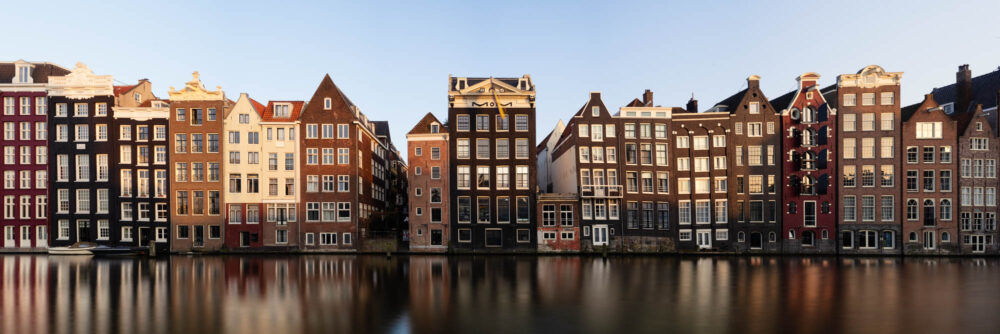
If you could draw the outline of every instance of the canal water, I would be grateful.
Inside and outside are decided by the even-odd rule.
[[[1000,259],[935,258],[665,257],[625,257],[617,258],[494,256],[469,257],[316,255],[312,256],[174,256],[162,259],[54,257],[34,255],[0,255],[0,333],[473,333],[1000,333]]]

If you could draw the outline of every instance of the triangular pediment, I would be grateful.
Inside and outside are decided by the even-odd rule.
[[[527,93],[515,87],[496,79],[488,79],[469,86],[464,89],[460,90],[460,94],[474,94],[478,93],[485,94],[491,94],[495,91],[497,95],[515,94],[516,95],[524,94]]]

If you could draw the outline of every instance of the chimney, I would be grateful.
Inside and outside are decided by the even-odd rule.
[[[643,95],[643,104],[648,107],[654,106],[653,105],[653,93],[650,89],[646,89]]]
[[[697,113],[698,111],[698,102],[695,98],[694,100],[693,93],[691,99],[687,102],[687,106],[686,107],[687,111],[693,113]]]
[[[960,65],[956,77],[956,91],[955,112],[967,112],[972,99],[972,95],[971,72],[968,64]]]
[[[748,86],[748,88],[755,88],[759,86],[759,81],[760,77],[757,75],[752,75],[747,78]]]

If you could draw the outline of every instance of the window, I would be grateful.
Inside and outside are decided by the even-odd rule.
[[[942,139],[942,122],[917,122],[916,127],[916,139]]]
[[[515,130],[518,131],[528,131],[529,125],[528,115],[515,115]]]
[[[527,159],[529,154],[528,139],[519,138],[514,140],[516,145],[515,150],[515,158],[520,159]],[[488,148],[488,141],[487,146]]]
[[[939,187],[940,191],[945,192],[950,192],[952,189],[951,174],[951,170],[940,170],[939,173],[940,179],[940,183]]]
[[[879,139],[881,140],[880,157],[883,158],[894,158],[894,137],[883,137]]]
[[[939,147],[939,161],[942,163],[951,163],[952,161],[952,147],[950,146],[943,146]]]
[[[851,132],[856,131],[856,114],[852,114],[848,113],[843,115],[843,131],[846,132]]]
[[[880,95],[881,101],[880,105],[893,105],[895,100],[894,99],[894,93],[892,92],[881,92]]]
[[[923,163],[934,163],[935,159],[935,147],[933,146],[924,146],[923,149]]]
[[[758,122],[748,122],[747,125],[747,136],[752,137],[761,137],[763,133],[762,132],[762,124]]]
[[[894,165],[883,165],[879,168],[881,168],[881,187],[894,187]]]

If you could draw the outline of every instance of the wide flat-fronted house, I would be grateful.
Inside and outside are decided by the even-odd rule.
[[[451,192],[449,161],[451,155],[449,150],[448,129],[432,114],[428,112],[407,135],[407,151],[408,163],[407,178],[409,186],[408,202],[410,206],[409,211],[409,247],[411,251],[432,252],[445,252],[450,244],[451,230],[450,204],[448,200]]]
[[[902,234],[902,184],[899,177],[900,170],[902,133],[900,103],[901,72],[887,72],[878,65],[870,65],[853,74],[838,75],[837,86],[838,116],[840,123],[838,127],[837,138],[840,153],[836,157],[840,171],[840,181],[836,185],[839,195],[837,203],[839,215],[838,232],[838,251],[843,254],[875,254],[892,255],[901,253],[900,241]]]
[[[759,86],[760,77],[752,74],[747,80],[748,87],[713,105],[713,110],[729,113],[731,125],[727,134],[728,141],[727,152],[728,164],[718,166],[728,171],[728,182],[713,181],[713,191],[728,192],[730,230],[729,236],[733,251],[740,253],[777,253],[781,251],[781,201],[778,186],[782,177],[782,166],[780,157],[782,136],[780,110],[773,107]]]
[[[53,233],[50,244],[54,246],[66,246],[81,241],[91,241],[116,247],[121,241],[121,232],[117,208],[118,197],[111,193],[118,188],[119,179],[111,176],[111,164],[118,159],[117,148],[111,139],[114,109],[113,78],[109,75],[95,75],[85,64],[77,63],[76,67],[66,76],[49,76],[49,122],[47,132],[52,134],[49,140],[49,154],[55,158],[48,168],[52,179],[49,197],[55,200],[49,210]]]
[[[224,145],[222,137],[224,133],[223,118],[232,103],[219,86],[214,90],[207,90],[200,80],[198,72],[194,72],[192,80],[187,82],[181,90],[175,90],[172,86],[169,92],[170,100],[170,165],[173,169],[169,187],[172,193],[170,199],[170,221],[173,231],[170,250],[180,252],[222,249],[226,217],[223,213],[225,190],[223,179]]]
[[[0,63],[0,120],[4,127],[4,135],[0,140],[0,146],[4,151],[5,162],[0,165],[0,172],[4,177],[4,214],[0,218],[0,235],[0,249],[20,251],[43,251],[49,244],[49,171],[48,121],[49,107],[48,88],[49,76],[63,76],[69,74],[69,70],[53,64],[20,60],[13,62]]]
[[[127,91],[119,95],[130,97],[126,99],[119,98],[117,102],[126,104],[113,106],[114,120],[111,137],[118,158],[112,162],[111,177],[119,179],[118,188],[114,189],[111,195],[117,198],[118,206],[111,209],[117,213],[121,245],[135,247],[149,247],[152,242],[159,252],[169,251],[170,211],[170,193],[169,184],[171,169],[169,162],[169,122],[170,108],[169,101],[158,99],[151,94],[138,93],[140,104],[133,103],[135,95]],[[141,81],[136,87],[148,86],[149,81]]]
[[[223,162],[225,193],[224,209],[226,218],[225,244],[228,249],[247,248],[260,248],[263,244],[263,228],[261,223],[263,214],[262,201],[263,191],[267,190],[267,181],[261,177],[264,170],[272,167],[277,168],[279,164],[277,157],[262,156],[262,116],[265,106],[249,97],[247,93],[242,93],[233,106],[227,110],[223,123],[225,139],[225,149]],[[282,129],[282,137],[286,136],[285,129]],[[272,130],[272,140],[274,135]]]
[[[536,191],[535,88],[528,74],[521,77],[496,78],[449,77],[448,104],[449,151],[453,153],[450,160],[451,178],[455,190],[451,196],[452,248],[468,251],[530,251],[536,249],[534,208]]]
[[[355,251],[361,246],[356,238],[365,233],[373,213],[383,210],[385,202],[385,156],[388,151],[386,146],[376,138],[373,125],[354,103],[335,85],[330,76],[326,74],[299,117],[300,180],[301,196],[298,218],[303,220],[300,226],[301,248],[306,250],[329,251]]]

